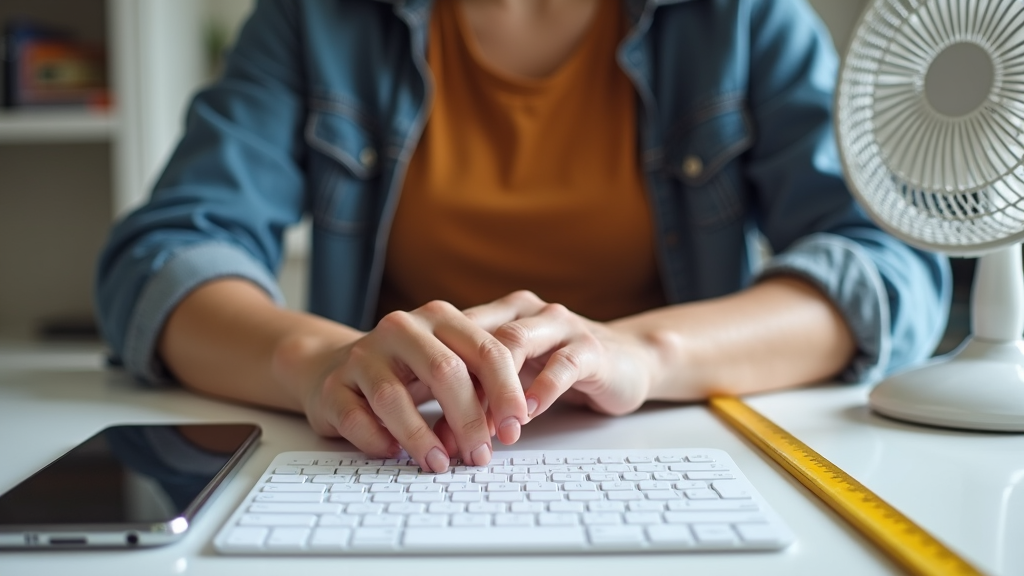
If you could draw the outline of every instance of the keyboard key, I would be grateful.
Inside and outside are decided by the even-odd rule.
[[[351,528],[329,527],[331,528],[318,528],[314,529],[308,543],[309,548],[316,550],[336,550],[346,548],[352,532]]]
[[[684,477],[688,480],[707,480],[711,481],[718,480],[733,479],[734,477],[731,473],[727,472],[687,472]]]
[[[443,502],[445,498],[444,494],[437,492],[418,492],[410,495],[410,501],[414,503],[424,503]]]
[[[716,522],[731,523],[762,523],[766,521],[765,517],[758,512],[693,511],[681,512],[668,511],[664,514],[667,522],[672,523],[712,523]]]
[[[622,491],[606,492],[606,498],[610,501],[624,501],[643,500],[644,496],[642,492],[632,490],[634,491]]]
[[[499,514],[495,514],[493,519],[495,526],[528,527],[534,525],[534,515],[525,513],[503,513]]]
[[[403,524],[404,516],[396,514],[371,514],[363,517],[361,524],[364,527],[393,527],[398,528]]]
[[[748,524],[744,523],[739,523],[734,525],[734,527],[744,541],[759,544],[775,544],[779,542],[779,537],[775,530],[767,523]]]
[[[364,493],[346,492],[340,493],[333,493],[328,496],[328,501],[332,503],[360,503],[366,501],[368,495]]]
[[[553,492],[558,490],[558,485],[554,482],[527,482],[524,489],[528,492]]]
[[[428,484],[416,483],[408,486],[407,491],[411,493],[430,492],[440,493],[443,489],[443,486],[439,484]]]
[[[582,515],[583,524],[588,526],[599,525],[621,525],[623,522],[622,515],[614,512],[587,512]]]
[[[667,503],[668,509],[672,511],[707,511],[711,510],[734,511],[755,511],[759,510],[759,506],[755,501],[719,500],[675,500]]]
[[[343,507],[341,504],[319,503],[315,504],[303,503],[254,503],[249,508],[249,512],[261,514],[271,513],[269,514],[286,513],[337,514],[341,513]]]
[[[505,504],[501,503],[483,502],[469,503],[466,508],[469,513],[478,514],[484,514],[501,513],[505,512]]]
[[[302,467],[302,473],[308,475],[335,475],[336,467],[320,466],[317,465],[313,466]]]
[[[383,474],[361,474],[358,475],[358,482],[362,484],[373,484],[380,483],[384,484],[392,482],[394,476]]]
[[[662,519],[661,514],[656,512],[626,512],[624,517],[627,524],[662,524]]]
[[[357,515],[341,514],[335,515],[324,515],[320,516],[318,524],[319,526],[332,527],[354,527],[359,525],[361,517]]]
[[[316,523],[317,517],[312,514],[245,514],[239,519],[239,524],[243,526],[312,526]]]
[[[301,467],[287,466],[283,466],[275,468],[274,473],[278,475],[294,475],[301,474]]]
[[[448,485],[448,492],[480,492],[483,486],[482,485],[468,482],[454,482]]]
[[[279,549],[293,549],[302,548],[305,544],[311,532],[310,528],[275,528],[271,532],[265,543],[266,548]]]
[[[331,485],[330,492],[333,493],[361,493],[365,491],[365,486],[360,484],[346,484],[343,483],[339,484],[335,484]]]
[[[600,488],[603,491],[632,491],[636,489],[635,483],[622,481],[608,481],[600,483]]]
[[[567,493],[568,501],[581,502],[602,501],[604,497],[604,492],[590,491],[575,491]]]
[[[462,514],[452,514],[450,520],[450,525],[453,527],[471,527],[486,528],[490,526],[491,522],[491,518],[489,514],[473,514],[466,513]]]
[[[282,483],[280,484],[266,484],[261,488],[262,492],[276,493],[289,492],[322,493],[326,491],[327,486],[320,484],[296,484]]]
[[[350,514],[378,514],[382,512],[384,505],[377,503],[354,503],[346,506],[346,512]]]
[[[695,524],[691,526],[693,532],[696,537],[696,540],[702,544],[721,545],[731,545],[736,543],[736,535],[728,524],[716,524]]]
[[[678,500],[682,498],[682,496],[676,492],[671,490],[655,490],[651,491],[645,492],[646,497],[650,500],[665,501]]]
[[[692,546],[695,542],[690,530],[688,526],[656,525],[651,525],[646,528],[647,536],[653,544],[668,544]]]
[[[718,493],[708,488],[700,488],[698,489],[685,490],[684,494],[688,499],[695,500],[715,500],[719,499]]]
[[[712,488],[724,499],[751,499],[752,493],[744,483],[733,480],[734,481],[716,481],[712,483]]]
[[[269,482],[274,483],[303,483],[307,481],[307,476],[299,474],[300,475],[290,475],[274,474],[269,477]]]
[[[502,503],[518,502],[522,501],[526,494],[522,492],[491,492],[487,494],[487,501],[492,502],[504,502]]]
[[[586,508],[584,503],[580,502],[553,502],[549,504],[548,509],[551,512],[560,512],[558,513],[567,512],[584,512]]]
[[[665,504],[659,501],[632,501],[628,503],[628,508],[630,511],[643,512],[664,512]]]
[[[483,501],[483,494],[479,492],[457,492],[450,495],[450,501],[460,503],[470,503]]]
[[[496,551],[520,549],[525,546],[539,550],[553,550],[578,549],[586,543],[584,529],[576,527],[546,527],[542,526],[524,527],[495,527],[485,530],[474,528],[459,528],[453,527],[442,530],[426,528],[406,528],[403,544],[410,549],[436,551],[492,550]]]
[[[354,548],[372,549],[377,548],[390,548],[396,543],[400,534],[400,530],[396,528],[380,527],[364,527],[355,529],[350,545]]]
[[[570,526],[578,524],[578,515],[574,513],[542,513],[537,515],[537,521],[539,526]]]
[[[414,514],[407,517],[406,522],[406,527],[443,527],[447,526],[448,520],[448,515],[444,514]]]
[[[643,527],[639,526],[623,526],[592,526],[587,529],[591,543],[595,545],[629,543],[642,543],[645,541]]]
[[[427,511],[432,514],[449,514],[462,513],[465,509],[465,505],[460,503],[442,502],[437,503],[428,504]]]
[[[323,499],[323,495],[319,493],[295,493],[287,492],[283,493],[273,492],[261,492],[254,497],[255,502],[282,502],[295,503],[299,502],[312,503],[320,503]]]
[[[510,504],[510,511],[513,513],[537,513],[546,511],[546,504],[542,502],[518,502]]]
[[[270,530],[262,527],[234,527],[228,533],[226,540],[228,546],[241,548],[261,548]]]

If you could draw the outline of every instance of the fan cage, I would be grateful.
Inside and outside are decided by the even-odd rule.
[[[875,0],[862,17],[843,64],[836,99],[836,126],[843,164],[851,189],[879,225],[908,242],[921,248],[960,255],[981,254],[1024,238],[1024,0],[930,0]],[[992,88],[978,108],[960,117],[947,116],[933,109],[925,93],[925,77],[936,58],[950,46],[967,43],[982,49],[992,61],[993,74]]]

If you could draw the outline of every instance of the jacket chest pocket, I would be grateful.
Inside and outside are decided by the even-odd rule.
[[[748,201],[743,175],[737,158],[753,145],[753,132],[748,116],[738,99],[725,104],[716,106],[711,113],[701,115],[696,121],[688,123],[671,134],[665,148],[665,169],[679,184],[684,203],[694,223],[702,227],[716,228],[740,220],[748,210]]]
[[[305,139],[312,152],[309,157],[312,193],[312,210],[314,222],[320,227],[338,234],[359,234],[366,230],[374,214],[379,197],[380,160],[379,155],[379,140],[374,132],[354,117],[328,108],[314,105],[306,124]]]

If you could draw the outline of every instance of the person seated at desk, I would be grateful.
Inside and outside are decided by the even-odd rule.
[[[202,393],[305,414],[317,434],[343,437],[367,454],[392,457],[403,449],[425,469],[444,472],[455,456],[478,466],[490,462],[493,436],[508,445],[559,397],[610,414],[628,414],[649,400],[698,401],[713,393],[747,394],[834,379],[865,381],[929,356],[943,330],[950,291],[948,261],[902,244],[870,223],[844,185],[830,118],[837,59],[823,26],[803,0],[405,0],[264,0],[246,23],[221,79],[194,99],[185,134],[147,204],[115,226],[99,264],[97,297],[101,326],[116,359],[145,381],[173,380]],[[286,310],[274,276],[282,261],[282,233],[305,213],[313,215],[310,313]],[[430,398],[439,401],[444,416],[431,428],[417,408]],[[773,253],[762,261],[756,238],[765,240]]]

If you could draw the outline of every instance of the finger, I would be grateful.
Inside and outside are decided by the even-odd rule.
[[[429,328],[448,322],[453,318],[463,318],[461,313],[449,304],[433,301],[412,313],[391,313],[383,318],[375,331],[394,351],[393,355],[407,366],[429,389],[440,405],[456,437],[462,460],[475,465],[486,465],[490,461],[492,450],[485,414],[476,396],[467,366],[459,354],[435,336]]]
[[[499,440],[508,446],[518,440],[522,425],[528,421],[526,401],[512,356],[507,348],[494,336],[482,329],[456,310],[456,315],[447,322],[438,324],[435,330],[436,336],[461,358],[479,383],[477,399],[484,413],[492,417]],[[492,426],[488,426],[489,437],[494,435],[495,431]],[[450,420],[457,431],[458,423]]]
[[[531,413],[531,418],[543,413],[561,396],[570,390],[575,383],[586,380],[599,380],[596,373],[600,362],[596,359],[595,347],[572,343],[553,352],[544,367],[535,379],[527,394],[531,407],[535,401],[537,406]]]
[[[381,425],[364,398],[346,385],[334,386],[334,393],[331,397],[334,402],[334,408],[326,411],[325,418],[338,434],[350,442],[359,450],[373,457],[395,457],[401,450],[400,444],[385,427]]]
[[[454,433],[443,415],[434,425],[434,432],[442,442],[443,445],[449,454],[459,454],[458,445]]]
[[[497,328],[493,335],[509,349],[517,366],[523,366],[527,359],[551,356],[544,367],[535,377],[525,394],[530,419],[544,411],[563,393],[579,380],[591,377],[601,364],[597,360],[601,346],[578,317],[559,304],[547,304],[538,314],[507,323]]]
[[[535,315],[542,310],[546,303],[531,291],[520,290],[509,294],[492,302],[466,309],[462,312],[475,324],[487,332],[492,332],[501,325],[519,318]]]
[[[422,468],[437,472],[443,472],[447,470],[450,458],[442,443],[433,432],[418,410],[412,397],[402,382],[385,363],[375,363],[369,362],[361,365],[361,369],[357,377],[360,389],[373,412],[397,441]]]

